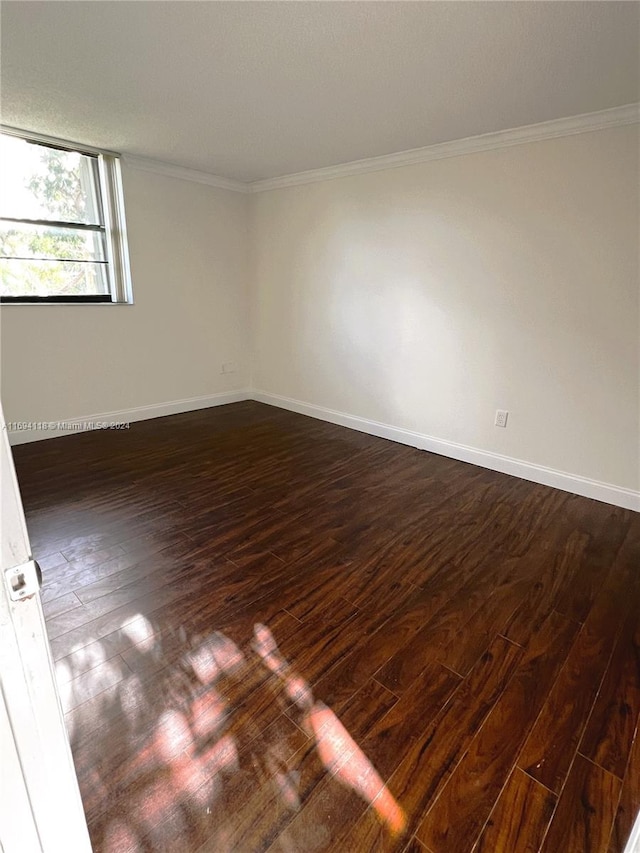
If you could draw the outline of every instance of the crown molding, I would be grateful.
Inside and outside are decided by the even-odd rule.
[[[238,180],[215,175],[210,173],[150,159],[129,155],[123,155],[122,159],[125,165],[134,169],[151,172],[183,180],[199,183],[218,188],[243,193],[250,192],[249,184]]]
[[[126,154],[121,156],[126,166],[137,169],[241,193],[257,193],[269,190],[313,183],[343,177],[411,165],[426,162],[582,133],[633,124],[640,122],[640,103],[635,103],[600,111],[449,141],[429,146],[345,163],[278,177],[246,182],[151,159]]]
[[[454,140],[420,148],[374,157],[283,176],[255,181],[248,184],[249,191],[254,193],[323,181],[343,177],[379,171],[431,161],[582,133],[633,124],[640,122],[640,103],[635,103],[618,107],[470,137]]]

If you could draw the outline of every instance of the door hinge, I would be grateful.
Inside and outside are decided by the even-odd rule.
[[[11,601],[17,601],[29,598],[35,594],[40,590],[42,582],[42,573],[39,565],[35,560],[31,560],[25,563],[5,570],[5,579]]]

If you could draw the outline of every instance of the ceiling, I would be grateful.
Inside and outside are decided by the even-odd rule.
[[[126,0],[87,2],[4,0],[1,11],[1,105],[4,124],[246,181],[263,179],[631,103],[639,99],[640,4],[636,2],[358,2],[130,2]]]

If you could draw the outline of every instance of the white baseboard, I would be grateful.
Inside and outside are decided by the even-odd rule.
[[[640,492],[593,480],[495,453],[440,439],[427,435],[274,394],[254,390],[250,392],[251,399],[383,438],[537,483],[635,511],[640,512]]]
[[[100,424],[113,424],[134,422],[223,405],[252,399],[247,389],[191,398],[92,415],[84,417],[64,419],[54,422],[43,422],[47,425],[25,422],[22,429],[8,429],[10,445],[15,445],[73,434],[98,428]]]
[[[593,480],[488,451],[486,451],[338,411],[274,394],[245,389],[145,406],[60,421],[61,427],[49,423],[47,430],[35,425],[9,431],[10,444],[14,445],[72,434],[97,428],[99,424],[126,423],[150,419],[249,400],[253,400],[349,428],[506,474],[635,511],[640,512],[640,492]]]

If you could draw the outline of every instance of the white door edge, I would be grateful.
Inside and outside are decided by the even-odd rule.
[[[0,842],[4,853],[30,853],[31,849],[45,853],[89,853],[91,846],[63,714],[57,690],[54,670],[39,593],[23,600],[11,601],[5,579],[5,570],[27,562],[31,559],[29,540],[3,413],[0,406],[0,569],[0,742],[2,746],[2,765],[0,797]],[[18,837],[14,831],[16,823],[20,832]]]

